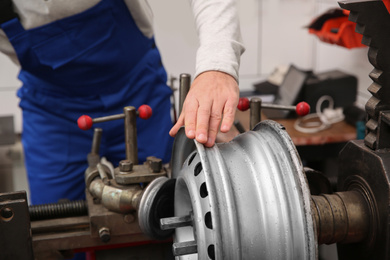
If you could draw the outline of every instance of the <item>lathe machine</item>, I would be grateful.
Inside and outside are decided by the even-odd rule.
[[[171,165],[163,165],[160,159],[150,156],[142,166],[137,163],[137,150],[135,117],[146,112],[132,107],[125,107],[123,114],[94,119],[81,119],[83,125],[89,127],[102,121],[124,119],[126,147],[126,157],[115,169],[99,158],[99,142],[102,131],[96,127],[91,152],[88,156],[89,167],[85,170],[86,192],[87,201],[65,202],[47,205],[28,206],[25,192],[0,194],[0,259],[47,259],[59,259],[80,251],[104,251],[123,248],[129,248],[135,252],[140,246],[149,246],[146,255],[131,258],[111,256],[103,259],[167,259],[174,257],[165,249],[167,244],[177,259],[271,259],[318,259],[318,245],[337,243],[338,259],[390,259],[390,35],[390,1],[374,0],[352,0],[339,2],[341,7],[350,11],[349,19],[357,24],[356,31],[363,34],[363,43],[369,46],[368,58],[374,69],[369,75],[374,82],[367,88],[372,95],[366,105],[366,132],[364,140],[349,141],[339,154],[337,185],[336,191],[326,189],[313,190],[316,178],[307,178],[307,174],[316,175],[318,171],[304,167],[296,148],[282,125],[270,120],[260,121],[260,108],[267,106],[258,100],[250,100],[251,130],[238,135],[230,142],[217,144],[209,149],[187,138],[182,130],[175,139]],[[190,79],[187,74],[181,78],[181,101],[188,89]]]

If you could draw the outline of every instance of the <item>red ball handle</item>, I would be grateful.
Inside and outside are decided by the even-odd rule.
[[[301,102],[296,105],[296,111],[297,115],[302,116],[304,116],[310,113],[310,105],[308,103],[304,102]]]
[[[83,115],[79,117],[77,121],[78,127],[83,130],[88,130],[92,127],[93,123],[92,118],[90,116],[86,115]]]
[[[138,115],[141,119],[145,119],[145,120],[150,118],[151,117],[153,112],[152,113],[152,108],[150,106],[146,105],[141,105],[138,109]]]
[[[248,98],[244,97],[240,98],[239,97],[239,101],[237,107],[240,111],[244,111],[248,110],[250,106],[250,102]]]

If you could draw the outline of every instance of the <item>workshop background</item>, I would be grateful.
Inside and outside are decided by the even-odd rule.
[[[321,72],[329,70],[338,69],[346,73],[354,75],[358,78],[358,90],[357,105],[363,108],[370,95],[366,89],[372,82],[368,76],[373,67],[367,60],[367,48],[348,49],[339,46],[321,42],[318,38],[308,32],[306,26],[317,16],[329,9],[338,7],[337,1],[331,0],[238,0],[239,11],[243,40],[247,51],[243,54],[240,72],[240,90],[253,90],[253,84],[265,79],[272,73],[277,66],[293,64],[300,69]],[[176,0],[165,1],[153,0],[148,0],[155,15],[155,32],[158,45],[163,57],[163,62],[170,77],[178,77],[182,73],[194,74],[195,54],[198,43],[193,20],[188,1]],[[17,79],[18,67],[5,56],[0,53],[0,117],[9,116],[14,116],[14,131],[20,135],[22,127],[21,111],[18,106],[18,99],[15,94],[21,83]],[[1,191],[18,190],[28,190],[20,144],[17,142],[12,145],[0,145],[0,174],[10,174],[11,179],[4,189],[0,184]]]

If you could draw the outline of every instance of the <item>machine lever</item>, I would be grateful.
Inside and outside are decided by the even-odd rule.
[[[186,215],[188,216],[174,217],[160,219],[160,226],[162,230],[176,229],[176,228],[188,226],[192,226],[192,223],[193,219],[191,215]]]
[[[262,100],[259,98],[252,98],[250,101],[247,97],[243,97],[239,99],[237,107],[240,111],[247,111],[250,107],[250,129],[253,129],[255,125],[261,121],[261,108],[273,109],[284,110],[295,111],[298,116],[304,116],[310,113],[310,107],[308,103],[304,102],[300,102],[295,106],[280,105],[276,104],[262,103]]]
[[[121,113],[123,114],[119,114],[101,117],[95,118],[92,119],[91,117],[87,115],[83,115],[78,118],[77,122],[80,129],[85,130],[89,130],[92,126],[94,123],[98,123],[115,120],[120,119],[124,119],[125,117],[125,113]],[[138,109],[136,113],[140,118],[145,119],[149,119],[152,115],[152,110],[150,106],[146,105],[141,105]]]
[[[187,242],[174,243],[173,246],[173,252],[174,256],[180,256],[184,255],[193,254],[197,253],[197,242],[195,241],[185,241]]]
[[[83,115],[79,117],[77,121],[79,128],[83,130],[87,130],[91,128],[94,123],[104,122],[119,119],[124,119],[125,131],[126,159],[130,161],[135,164],[138,164],[137,138],[136,133],[136,115],[143,119],[149,119],[152,115],[152,110],[150,106],[146,105],[141,105],[136,112],[135,107],[129,106],[123,108],[124,113],[108,116],[96,118],[92,119],[89,115]]]
[[[273,109],[284,110],[295,111],[299,116],[303,116],[307,115],[310,111],[310,105],[305,102],[301,102],[296,105],[297,106],[280,105],[276,104],[264,103],[261,104],[261,108]],[[250,108],[250,104],[253,100],[254,101],[258,100],[258,98],[253,98],[250,102],[248,98],[244,97],[239,99],[239,102],[237,108],[241,111],[245,111]]]

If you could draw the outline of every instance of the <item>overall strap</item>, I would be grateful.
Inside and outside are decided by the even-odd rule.
[[[10,20],[14,18],[19,18],[17,14],[14,12],[12,4],[12,0],[0,0],[0,24],[1,24]]]

